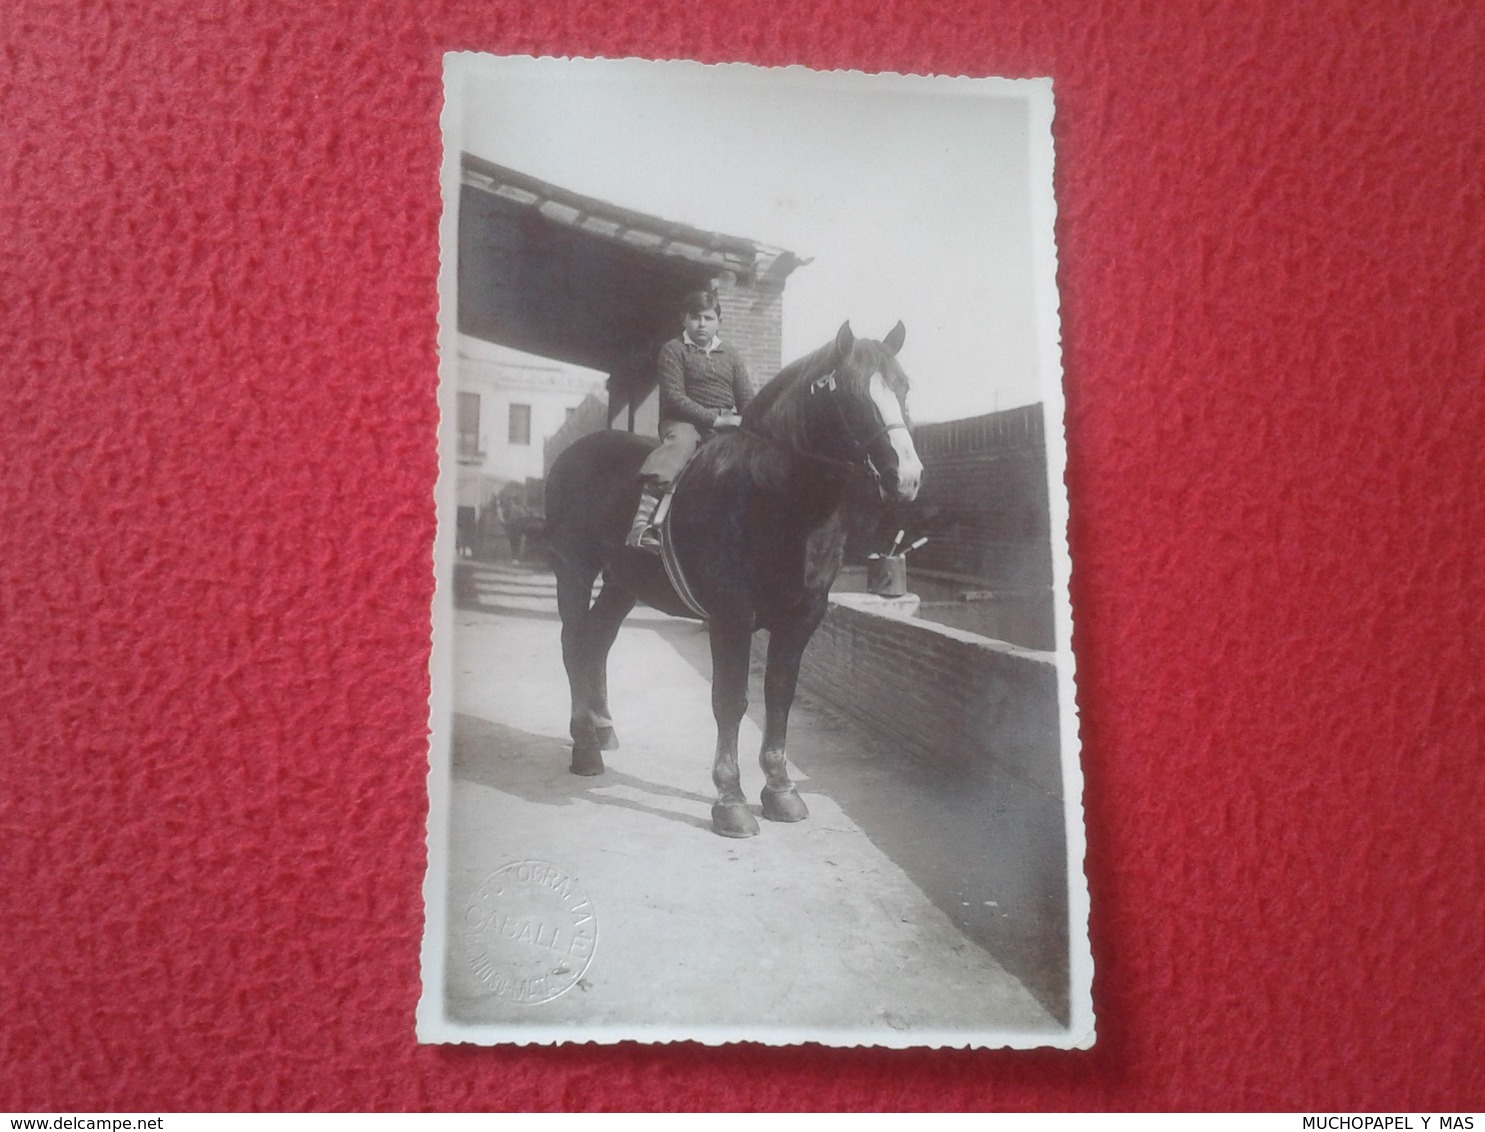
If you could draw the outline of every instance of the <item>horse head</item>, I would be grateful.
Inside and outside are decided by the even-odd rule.
[[[906,403],[910,382],[896,358],[905,338],[905,326],[899,321],[881,342],[855,338],[848,321],[841,326],[835,340],[832,372],[812,382],[811,397],[831,406],[818,412],[828,422],[833,414],[847,457],[865,462],[873,472],[882,498],[890,502],[911,502],[918,493],[924,468],[913,443]]]

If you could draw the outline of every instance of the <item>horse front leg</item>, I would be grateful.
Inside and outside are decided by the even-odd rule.
[[[803,652],[813,631],[813,624],[772,631],[770,635],[765,680],[765,723],[760,761],[766,779],[761,798],[763,816],[771,821],[796,822],[808,817],[808,811],[788,773],[786,747],[788,719],[796,691],[798,675]]]
[[[717,726],[717,741],[713,769],[713,780],[717,790],[717,799],[712,808],[713,828],[718,835],[737,838],[750,837],[759,833],[759,825],[749,809],[741,788],[738,760],[738,733],[747,705],[747,687],[752,631],[749,623],[731,625],[714,620],[709,629],[713,665],[712,680],[712,707]]]

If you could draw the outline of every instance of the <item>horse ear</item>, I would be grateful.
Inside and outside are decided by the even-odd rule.
[[[882,344],[887,353],[894,356],[900,351],[905,339],[905,325],[899,321],[883,340]]]
[[[843,323],[836,336],[835,345],[837,359],[842,360],[849,356],[853,348],[855,339],[848,320]]]

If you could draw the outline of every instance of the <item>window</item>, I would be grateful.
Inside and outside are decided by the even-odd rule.
[[[479,432],[480,398],[479,393],[462,392],[458,393],[458,455],[460,459],[481,459]]]
[[[509,443],[513,445],[529,445],[531,441],[531,409],[529,405],[511,403],[509,413]]]

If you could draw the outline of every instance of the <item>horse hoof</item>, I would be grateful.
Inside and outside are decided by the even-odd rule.
[[[742,838],[756,836],[760,831],[760,827],[747,806],[743,804],[725,804],[717,803],[712,808],[712,815],[714,832],[723,837]]]
[[[582,776],[594,776],[604,773],[605,767],[599,747],[573,747],[570,769],[571,773]]]
[[[798,822],[808,817],[808,809],[795,788],[791,787],[785,791],[773,792],[765,788],[761,797],[763,816],[769,820],[780,822]]]
[[[619,749],[620,745],[614,727],[597,727],[599,748],[606,751]]]

